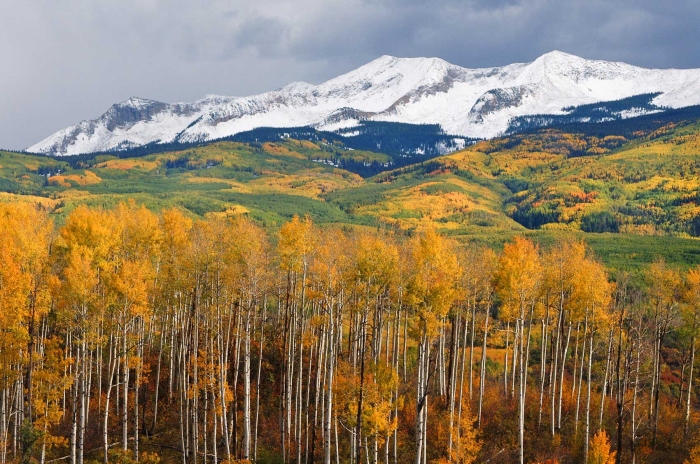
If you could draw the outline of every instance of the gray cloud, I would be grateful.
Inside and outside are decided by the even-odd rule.
[[[247,95],[270,90],[296,80],[317,83],[348,71],[383,54],[402,56],[436,56],[465,67],[484,67],[531,60],[555,48],[589,58],[624,61],[646,67],[700,67],[699,38],[700,2],[689,0],[662,2],[655,0],[339,0],[187,0],[0,0],[3,19],[0,31],[0,148],[21,149],[74,122],[99,116],[112,104],[134,95],[166,101],[191,101],[206,94]]]

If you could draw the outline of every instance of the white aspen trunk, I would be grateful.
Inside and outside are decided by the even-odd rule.
[[[524,434],[525,412],[525,406],[527,386],[527,370],[529,359],[530,340],[531,330],[531,318],[528,324],[527,339],[523,340],[525,334],[524,319],[525,313],[521,311],[522,316],[520,322],[520,356],[519,395],[519,434],[520,456],[520,463],[524,464]]]
[[[476,302],[474,301],[472,305],[471,321],[471,330],[470,351],[469,374],[469,397],[471,401],[473,392],[473,368],[474,354],[473,356],[474,349],[476,314]]]
[[[565,367],[566,357],[569,345],[570,337],[572,328],[571,324],[569,324],[566,342],[562,356],[560,369],[559,394],[558,412],[557,427],[559,429],[561,429],[562,410],[563,384],[565,371]]]
[[[542,416],[544,396],[546,373],[547,340],[546,333],[547,335],[548,315],[549,309],[547,306],[547,314],[545,318],[541,320],[541,349],[540,372],[540,389],[538,413],[538,418],[537,427],[540,428],[542,420]]]
[[[424,427],[424,418],[423,411],[425,398],[424,389],[424,380],[425,370],[424,365],[426,361],[425,358],[425,346],[427,342],[427,338],[424,334],[418,347],[418,363],[417,370],[418,376],[416,392],[416,409],[416,427],[415,431],[416,449],[415,464],[422,464],[422,454],[424,451],[424,435],[423,431]]]
[[[87,344],[84,338],[81,343],[81,363],[80,368],[79,401],[80,408],[79,415],[77,458],[77,464],[82,464],[84,455],[84,442],[87,417],[87,410],[88,392],[86,391],[87,383],[87,372],[88,368],[86,352],[87,350]]]
[[[42,441],[40,464],[45,464],[46,462],[46,439],[44,438]],[[43,431],[44,437],[46,437],[46,435],[48,431],[48,421],[46,415],[45,418],[44,427]],[[48,400],[45,405],[47,412],[49,408]],[[1,444],[4,445],[4,442]]]
[[[128,449],[128,394],[129,372],[127,349],[127,337],[126,322],[123,320],[122,327],[122,351],[121,356],[123,360],[122,363],[122,381],[123,395],[122,402],[123,400],[122,415],[122,450],[127,451]]]
[[[167,330],[167,326],[164,320],[163,325],[163,330],[159,338],[159,346],[157,362],[156,377],[154,397],[154,406],[153,419],[151,425],[151,434],[155,433],[155,429],[157,422],[160,384],[162,363],[164,344],[165,335]],[[169,375],[172,376],[172,371]]]
[[[189,415],[187,395],[186,393],[187,387],[186,375],[184,369],[185,364],[184,355],[180,359],[179,391],[179,398],[180,412],[179,417],[180,433],[182,453],[182,463],[186,464],[189,453],[189,431],[188,422]],[[184,334],[180,344],[180,351],[184,351]]]
[[[407,343],[408,317],[404,317],[403,334],[402,360],[403,374],[403,378],[405,383],[407,380],[407,360],[406,356],[407,348]]]
[[[326,374],[325,370],[326,364],[326,358],[328,354],[327,345],[327,328],[325,325],[321,327],[321,336],[319,340],[317,349],[318,353],[316,364],[316,373],[314,391],[314,418],[312,426],[311,439],[311,448],[306,455],[306,461],[308,461],[310,455],[313,460],[315,452],[315,441],[320,411],[322,424],[324,424],[325,404],[323,396],[325,390],[323,388],[323,381]],[[321,429],[322,441],[326,439],[324,435],[325,429],[322,425]],[[307,433],[307,444],[310,438]]]
[[[79,410],[78,403],[78,392],[80,379],[79,374],[80,353],[78,351],[77,355],[76,364],[74,371],[74,379],[70,394],[71,398],[71,419],[70,452],[71,464],[77,464],[78,419]],[[73,348],[71,345],[71,352]]]
[[[338,435],[338,424],[337,415],[334,415],[334,433],[335,441],[334,439],[335,447],[335,458],[336,464],[340,464],[339,442]]]
[[[584,330],[584,334],[583,345],[581,351],[581,357],[579,379],[578,385],[576,405],[575,420],[575,430],[578,430],[580,404],[582,383],[583,381],[583,374],[584,364],[586,345],[586,336],[588,329],[588,315],[586,315]],[[574,376],[576,375],[576,371],[574,371]]]
[[[191,450],[191,464],[196,464],[198,458],[199,446],[199,394],[195,394],[192,399],[191,414],[191,437],[192,441]],[[194,326],[194,333],[190,357],[193,367],[192,382],[192,386],[195,392],[199,392],[199,365],[198,361],[199,337],[199,321],[195,317]],[[195,304],[197,296],[195,294]],[[195,311],[192,312],[196,315]]]
[[[637,427],[636,418],[636,412],[639,377],[639,373],[641,357],[641,346],[637,346],[637,355],[635,373],[635,379],[634,383],[632,404],[631,411],[631,427],[630,431],[631,435],[631,460],[632,464],[636,464],[636,431]]]
[[[691,350],[690,365],[688,381],[687,396],[686,400],[685,423],[685,434],[687,435],[688,430],[690,421],[691,403],[691,398],[692,394],[695,356],[695,338],[693,335],[691,338]]]
[[[575,349],[573,358],[574,362],[573,370],[572,383],[571,398],[573,399],[576,393],[577,379],[576,380],[578,368],[578,354],[580,331],[580,323],[577,323],[576,335],[575,344]]]
[[[218,369],[219,374],[218,383],[219,393],[221,405],[221,422],[224,447],[227,461],[231,461],[230,437],[228,425],[228,403],[226,399],[226,394],[227,362],[225,353],[228,348],[228,340],[225,344],[222,335],[217,336],[218,358]],[[222,328],[223,316],[219,307],[217,310],[217,324],[219,328],[219,335],[222,334]],[[230,335],[230,323],[227,332],[227,339]]]
[[[504,358],[504,395],[507,396],[508,376],[508,357],[509,343],[510,325],[510,321],[508,321],[506,331],[506,344]]]
[[[560,311],[556,332],[556,340],[553,353],[553,363],[550,369],[550,397],[551,403],[550,407],[551,425],[551,434],[554,438],[555,432],[555,422],[556,410],[555,406],[557,391],[557,377],[559,361],[559,357],[562,326],[562,321],[563,313]]]
[[[297,464],[301,464],[302,450],[302,421],[303,387],[304,357],[303,359],[303,342],[305,331],[304,323],[302,320],[299,342],[299,352],[298,359],[299,365],[296,385],[295,400],[295,404],[296,408],[295,413],[295,430],[296,458]]]
[[[525,382],[526,368],[523,357],[524,353],[522,337],[524,333],[524,319],[521,311],[521,317],[517,322],[521,340],[517,345],[518,347],[519,366],[520,365],[519,371],[518,414],[518,431],[519,453],[519,460],[520,464],[524,464],[524,424]],[[514,366],[516,357],[514,355]],[[516,346],[514,342],[514,351]]]
[[[396,373],[398,374],[399,370],[399,347],[402,310],[402,296],[401,289],[399,289],[397,306],[396,307],[396,319],[394,335],[394,342],[393,346],[394,350],[393,355],[393,365]],[[398,427],[392,432],[393,441],[393,445],[392,449],[393,453],[393,460],[394,464],[397,464],[398,454]],[[399,383],[397,381],[393,395],[394,407],[392,419],[397,419],[398,413]]]
[[[138,332],[139,341],[137,347],[137,365],[135,371],[134,418],[134,448],[133,453],[134,459],[137,463],[139,460],[139,451],[140,437],[139,433],[140,425],[140,403],[139,394],[143,364],[143,347],[145,342],[144,337],[144,321],[141,319],[138,323]]]
[[[590,435],[590,414],[591,392],[591,385],[592,381],[591,377],[592,369],[592,359],[594,347],[594,336],[592,332],[589,339],[588,367],[587,384],[586,416],[584,447],[584,462],[588,462],[589,445]]]
[[[461,318],[459,314],[453,326],[451,341],[451,349],[450,364],[451,368],[450,372],[448,401],[449,413],[449,428],[448,455],[451,455],[453,443],[453,436],[455,400],[456,364],[457,354],[459,349],[458,336],[461,323]]]
[[[445,348],[445,339],[444,322],[445,321],[441,320],[439,335],[439,340],[437,356],[438,378],[438,389],[441,397],[445,398],[446,392],[446,387],[445,364],[444,356]]]
[[[257,373],[256,388],[256,411],[255,415],[254,438],[253,454],[254,454],[253,460],[257,462],[258,440],[258,431],[260,407],[260,388],[262,364],[263,353],[263,349],[265,338],[264,326],[266,322],[265,312],[267,308],[267,300],[265,297],[263,300],[263,309],[262,307],[263,314],[260,326],[260,343]],[[230,456],[230,452],[227,444],[227,454]]]
[[[292,419],[292,401],[293,379],[295,361],[294,358],[294,354],[296,350],[295,342],[296,338],[296,315],[291,315],[287,357],[287,369],[285,391],[285,416],[284,427],[284,445],[283,454],[286,454],[285,451],[289,452],[289,446],[291,437]]]
[[[511,397],[514,397],[515,393],[515,387],[517,379],[519,357],[518,354],[521,350],[522,339],[522,335],[520,332],[520,322],[516,320],[515,323],[515,330],[513,343],[512,360],[511,387]]]
[[[430,344],[426,338],[425,363],[424,361],[425,371],[423,376],[424,390],[423,420],[422,427],[423,430],[422,439],[423,448],[422,459],[423,464],[427,464],[427,446],[428,442],[427,437],[428,409],[428,386],[430,362]]]
[[[0,409],[0,462],[4,464],[6,463],[7,455],[7,451],[8,425],[7,410],[8,412],[7,401],[8,391],[6,382],[2,391]],[[5,371],[6,366],[3,366]]]
[[[653,362],[652,379],[650,399],[648,418],[653,418],[654,412],[654,399],[656,388],[657,374],[657,364],[659,360],[659,357],[657,353],[658,348],[658,344],[657,342],[659,330],[658,325],[658,321],[655,321],[655,333],[653,355]]]
[[[485,315],[483,339],[481,359],[479,393],[478,414],[477,425],[481,429],[482,411],[485,384],[487,352],[486,354],[487,346],[487,340],[489,321],[490,306],[487,304]]]
[[[212,414],[213,418],[212,423],[212,445],[213,463],[218,464],[219,461],[218,456],[218,423],[217,416],[216,393],[216,389],[215,380],[212,378],[210,378],[210,383],[212,402]],[[212,362],[214,356],[212,352]],[[212,372],[209,376],[213,377]],[[213,340],[212,342],[212,349],[213,347]],[[205,463],[206,461],[206,455],[205,457]]]
[[[243,406],[243,431],[242,458],[245,462],[250,459],[251,438],[251,406],[250,402],[251,352],[251,338],[250,334],[251,324],[250,306],[246,313],[244,343],[243,368],[244,403]]]
[[[312,368],[317,344],[312,343],[309,352],[309,359],[307,373],[306,397],[304,410],[305,422],[304,435],[305,439],[304,452],[304,460],[305,464],[308,463],[308,459],[310,451],[309,443],[310,437],[309,438],[310,420],[310,398],[312,375]],[[321,373],[319,368],[317,368],[317,377],[320,381],[320,375]],[[320,353],[316,354],[317,366],[320,359]],[[312,328],[311,330],[312,336],[316,331]],[[313,411],[317,411],[318,402],[317,404]],[[318,390],[315,391],[318,395]]]
[[[599,420],[599,429],[603,428],[602,427],[603,418],[605,402],[606,393],[608,390],[608,384],[609,374],[611,366],[611,361],[613,341],[613,333],[615,329],[611,328],[609,334],[609,339],[605,372],[604,375],[604,380],[601,395],[601,402]]]
[[[109,417],[109,412],[112,389],[114,385],[113,381],[118,363],[117,350],[117,341],[110,335],[111,344],[110,342],[109,367],[109,376],[107,380],[108,382],[107,386],[103,417],[103,458],[104,464],[107,464],[109,460],[108,454],[109,450],[109,425],[108,421]]]
[[[333,310],[334,306],[332,300],[329,309],[329,328],[327,364],[328,362],[326,386],[326,394],[325,398],[326,402],[325,408],[326,412],[324,419],[324,464],[331,464],[331,434],[333,403],[333,388],[335,364],[335,323]]]
[[[537,413],[537,428],[539,429],[542,425],[542,409],[544,405],[544,384],[547,377],[547,333],[549,326],[549,302],[546,300],[545,305],[547,309],[544,319],[542,319],[542,345],[540,350],[542,353],[540,357],[540,402],[539,409]]]
[[[465,325],[463,333],[461,354],[460,367],[459,395],[458,405],[457,426],[456,435],[461,437],[461,425],[462,409],[464,390],[464,380],[466,361],[466,346],[468,331],[469,324],[465,319]]]
[[[177,314],[174,314],[170,333],[170,351],[168,383],[168,398],[171,402],[173,398],[173,394],[175,371],[175,366],[176,356],[174,352],[175,346],[175,335],[177,323]]]

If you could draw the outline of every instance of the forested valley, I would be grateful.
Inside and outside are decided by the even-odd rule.
[[[700,463],[696,346],[700,324],[700,269],[676,268],[659,258],[635,274],[605,267],[580,240],[562,238],[547,247],[518,236],[498,250],[445,237],[429,227],[409,234],[367,227],[318,226],[299,216],[271,231],[243,216],[194,220],[174,208],[155,213],[132,202],[109,209],[77,207],[57,226],[46,211],[28,203],[0,203],[0,462],[225,463],[529,463]]]

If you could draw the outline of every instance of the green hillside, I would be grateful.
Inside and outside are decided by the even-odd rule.
[[[54,213],[58,222],[78,204],[109,207],[127,198],[155,210],[174,207],[194,216],[247,214],[267,227],[276,227],[293,216],[308,214],[319,224],[384,227],[410,231],[432,222],[438,229],[466,240],[478,240],[497,246],[515,234],[525,234],[543,243],[561,234],[581,234],[615,267],[636,267],[663,252],[675,261],[690,264],[699,262],[694,237],[700,235],[700,209],[697,196],[700,183],[700,123],[686,123],[620,135],[595,135],[550,129],[477,143],[465,150],[363,179],[358,175],[334,166],[339,154],[358,163],[384,163],[392,159],[386,154],[357,150],[334,150],[331,143],[290,140],[261,143],[222,142],[175,151],[121,159],[115,155],[97,155],[60,159],[0,151],[0,190],[5,201],[37,201]]]

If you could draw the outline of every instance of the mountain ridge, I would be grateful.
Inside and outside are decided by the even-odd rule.
[[[641,94],[659,93],[652,103],[660,107],[677,108],[700,104],[700,69],[646,69],[623,63],[586,59],[555,50],[529,63],[516,63],[500,67],[471,69],[457,66],[439,58],[400,58],[384,55],[356,69],[317,85],[296,81],[273,91],[247,97],[208,95],[192,103],[165,103],[136,96],[113,105],[98,119],[84,121],[57,132],[26,150],[30,152],[57,155],[66,155],[133,148],[153,143],[200,142],[213,140],[261,127],[288,127],[311,126],[330,132],[356,127],[361,119],[416,124],[439,124],[446,133],[475,138],[491,138],[506,132],[513,118],[545,114],[562,115],[566,107],[623,99]]]

